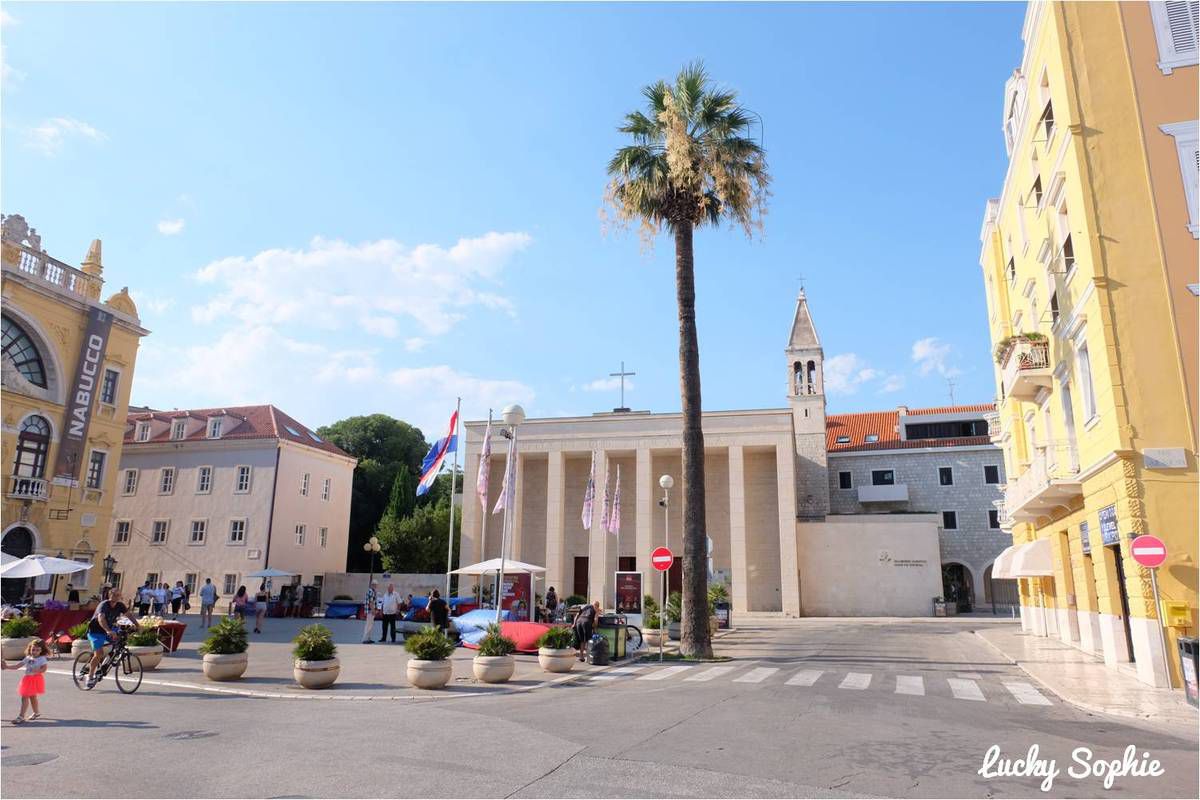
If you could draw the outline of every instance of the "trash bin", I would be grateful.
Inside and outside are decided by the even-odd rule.
[[[587,649],[587,663],[594,665],[601,666],[609,664],[609,644],[607,639],[599,633],[593,635],[592,639],[589,641]]]
[[[718,620],[718,629],[727,629],[731,627],[732,623],[732,617],[731,604],[728,600],[714,603],[714,613]]]
[[[1194,706],[1200,705],[1200,694],[1198,690],[1197,677],[1200,672],[1200,650],[1197,638],[1179,636],[1177,642],[1185,694],[1188,703]]]
[[[627,620],[623,615],[609,614],[602,614],[595,626],[595,633],[605,638],[611,658],[619,660],[625,658],[627,653],[627,643],[628,635]]]

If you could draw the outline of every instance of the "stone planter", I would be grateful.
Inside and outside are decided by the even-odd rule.
[[[452,666],[450,660],[441,660],[435,661],[411,659],[407,661],[406,674],[409,682],[414,688],[431,689],[443,688],[448,682],[452,674]]]
[[[144,670],[152,670],[158,667],[163,657],[163,649],[161,645],[156,644],[154,645],[129,646],[128,650],[130,653],[138,656]]]
[[[571,671],[577,660],[577,651],[572,648],[549,648],[543,647],[538,649],[538,658],[539,664],[544,671],[554,673],[565,673]]]
[[[331,659],[314,661],[295,660],[293,673],[296,681],[301,687],[308,689],[320,689],[329,687],[335,682],[340,672],[340,662],[336,657]]]
[[[669,622],[668,624],[667,631],[669,639],[673,641],[677,641],[681,639],[681,622]]]
[[[666,631],[659,629],[643,630],[643,639],[644,643],[647,648],[657,648],[666,641]]]
[[[485,683],[500,683],[508,681],[513,675],[515,668],[515,660],[511,655],[497,656],[477,656],[473,658],[472,668],[475,678]]]
[[[71,651],[71,657],[77,657],[80,653],[92,652],[92,648],[89,640],[85,638],[81,639],[72,640]]]
[[[246,652],[231,654],[207,654],[203,656],[202,667],[205,677],[213,681],[231,681],[239,679],[247,669],[248,663],[248,656]]]
[[[21,637],[19,638],[6,638],[0,639],[0,656],[6,661],[20,660],[24,657],[26,648],[37,637]]]

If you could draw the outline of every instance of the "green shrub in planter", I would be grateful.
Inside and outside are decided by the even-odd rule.
[[[208,636],[199,649],[200,654],[226,655],[242,653],[247,651],[248,647],[247,633],[243,621],[231,618],[225,618],[211,627]]]
[[[303,661],[324,661],[332,659],[336,656],[336,647],[330,629],[321,624],[312,624],[302,628],[293,640],[294,646],[292,653],[295,659]]]
[[[0,637],[15,639],[33,637],[37,635],[40,626],[39,622],[30,616],[23,615],[4,621],[0,627]]]
[[[669,623],[680,623],[682,616],[682,596],[679,591],[669,593],[666,604],[666,616]]]
[[[568,649],[574,647],[574,635],[572,629],[565,627],[556,627],[548,630],[537,640],[537,647],[551,649]]]
[[[89,625],[89,621],[84,621],[68,629],[67,634],[74,640],[80,640],[86,638]]]
[[[454,643],[438,628],[431,626],[426,626],[417,633],[407,636],[405,640],[405,649],[414,659],[426,661],[437,661],[449,659],[455,648]]]
[[[140,627],[128,636],[127,643],[130,646],[152,646],[161,644],[160,643],[157,627]]]
[[[503,636],[499,624],[493,623],[488,626],[486,635],[479,640],[477,654],[488,657],[509,655],[516,650],[516,643],[510,638]]]
[[[587,603],[587,599],[585,597],[575,594],[566,597],[565,603],[569,607],[575,605],[582,605]]]

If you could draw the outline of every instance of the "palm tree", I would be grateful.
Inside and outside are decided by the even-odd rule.
[[[770,183],[763,149],[749,134],[756,116],[739,105],[735,93],[714,86],[700,62],[685,66],[672,84],[660,81],[643,88],[647,111],[632,111],[618,130],[631,136],[633,143],[620,148],[610,162],[606,200],[622,225],[637,221],[646,240],[666,228],[674,237],[682,414],[683,528],[683,606],[681,654],[703,657],[712,656],[706,601],[707,594],[704,445],[701,418],[701,389],[695,310],[693,230],[705,224],[716,226],[726,220],[751,235],[760,226]]]

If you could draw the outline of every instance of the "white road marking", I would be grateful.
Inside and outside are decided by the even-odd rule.
[[[1033,686],[1026,682],[1004,682],[1004,685],[1017,701],[1022,704],[1039,705],[1051,705],[1051,701],[1046,698]]]
[[[594,681],[607,680],[614,680],[620,677],[626,677],[633,673],[641,670],[643,666],[627,666],[613,668],[597,675],[590,676],[590,680]]]
[[[840,684],[838,688],[843,689],[866,690],[870,684],[872,677],[871,673],[848,673]]]
[[[947,679],[954,697],[958,699],[986,702],[985,698],[978,686],[974,681],[965,679],[953,678]]]
[[[683,680],[691,682],[694,681],[700,682],[709,681],[733,671],[738,667],[730,666],[717,666],[703,671],[697,674],[691,675]]]
[[[759,683],[780,670],[778,668],[766,667],[759,667],[734,679],[733,682],[748,683]]]
[[[923,678],[919,676],[897,676],[895,694],[917,695],[921,696],[925,694],[925,690]]]
[[[645,675],[639,676],[638,680],[663,680],[683,672],[692,668],[692,665],[677,665],[660,669]]]
[[[802,670],[786,681],[785,685],[806,686],[811,686],[824,674],[824,670]]]

